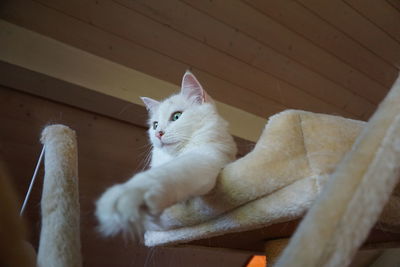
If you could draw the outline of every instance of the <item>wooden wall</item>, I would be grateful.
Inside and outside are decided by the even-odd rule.
[[[115,183],[124,181],[134,173],[141,170],[144,166],[143,162],[148,149],[146,131],[143,127],[55,102],[17,91],[0,85],[0,155],[9,171],[19,196],[22,200],[28,187],[41,146],[39,140],[41,131],[45,125],[56,123],[62,123],[76,130],[78,139],[79,159],[79,176],[81,215],[81,234],[84,266],[117,266],[193,266],[194,261],[198,266],[242,266],[249,256],[248,254],[227,252],[216,250],[211,250],[184,248],[166,248],[148,249],[123,240],[120,236],[113,239],[104,239],[96,231],[96,221],[94,215],[94,202],[107,187]],[[36,247],[40,228],[40,217],[39,217],[42,174],[39,174],[32,196],[27,207],[26,215],[31,233],[31,241]]]
[[[400,64],[400,39],[399,35],[400,13],[397,2],[392,0],[368,1],[353,0],[335,1],[299,0],[247,0],[239,1],[215,0],[211,1],[195,0],[171,0],[167,1],[147,0],[118,0],[114,1],[100,0],[11,0],[3,2],[0,11],[1,18],[100,56],[175,84],[179,84],[181,75],[186,68],[191,68],[205,84],[211,95],[220,101],[260,116],[265,117],[286,108],[295,108],[341,115],[354,118],[367,119],[384,96],[398,72]]]

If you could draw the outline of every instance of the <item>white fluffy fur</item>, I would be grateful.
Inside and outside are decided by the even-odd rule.
[[[98,200],[96,214],[99,220],[102,232],[106,235],[112,235],[121,231],[137,234],[140,238],[144,229],[151,227],[147,219],[152,217],[155,222],[164,209],[176,203],[198,195],[202,195],[210,191],[214,187],[218,173],[226,164],[233,160],[236,153],[236,146],[228,130],[228,123],[218,115],[214,104],[192,73],[186,72],[183,78],[181,92],[168,98],[161,102],[148,98],[142,98],[149,112],[149,137],[153,147],[152,152],[151,169],[137,174],[126,182],[109,188]],[[183,112],[179,119],[172,121],[170,116],[178,111]],[[165,132],[161,138],[155,137],[158,131]],[[154,120],[158,122],[157,128],[153,129]]]

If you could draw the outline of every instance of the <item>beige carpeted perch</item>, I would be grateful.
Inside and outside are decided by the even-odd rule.
[[[45,147],[45,173],[41,203],[42,219],[42,224],[38,255],[38,267],[81,267],[80,223],[79,216],[80,212],[78,188],[77,147],[75,132],[66,126],[60,125],[52,125],[45,128],[43,132],[41,141]]]
[[[364,122],[347,119],[341,117],[295,110],[288,110],[275,115],[270,118],[260,138],[252,152],[240,159],[226,166],[219,176],[216,187],[207,195],[195,198],[174,206],[165,211],[161,218],[163,223],[172,229],[165,231],[155,231],[147,232],[145,236],[146,245],[150,246],[181,243],[203,238],[221,235],[227,233],[257,229],[271,224],[293,220],[302,216],[311,205],[329,176],[349,149],[364,126]]]
[[[399,196],[397,191],[389,198],[399,176],[400,160],[400,116],[400,81],[397,81],[393,89],[369,123],[346,119],[340,117],[293,110],[282,112],[270,118],[261,137],[253,151],[244,157],[230,164],[221,172],[214,190],[207,195],[189,200],[167,209],[162,215],[161,220],[169,229],[164,231],[148,231],[145,235],[145,241],[148,246],[179,244],[229,233],[263,228],[269,225],[299,218],[309,209],[326,184],[330,180],[327,190],[322,194],[328,203],[318,209],[317,215],[303,222],[300,232],[304,231],[301,238],[295,236],[288,249],[277,264],[281,266],[344,266],[349,263],[353,254],[365,239],[369,231],[378,218],[385,204],[389,200],[380,218],[379,226],[386,230],[399,231],[400,223]]]

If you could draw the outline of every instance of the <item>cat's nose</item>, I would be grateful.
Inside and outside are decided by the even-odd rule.
[[[157,132],[156,133],[156,137],[160,139],[162,139],[160,138],[164,135],[164,131],[159,131]]]

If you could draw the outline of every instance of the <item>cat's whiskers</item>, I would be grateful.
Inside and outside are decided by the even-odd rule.
[[[142,157],[142,156],[147,154],[149,150],[150,148],[151,150],[151,146],[146,146],[148,147],[142,147],[141,150],[143,151],[139,152],[140,153],[136,156]]]
[[[144,164],[142,168],[142,171],[146,169],[150,164],[151,160],[151,149],[149,149],[144,159]]]
[[[187,135],[179,133],[175,133],[173,134],[169,134],[163,141],[164,144],[167,145],[171,145],[176,147],[180,149],[186,145],[188,140],[189,141],[190,141],[190,137],[187,136]]]
[[[146,149],[150,147],[150,149],[152,145],[150,145],[152,144],[147,142],[142,145],[138,147],[139,150]]]
[[[142,171],[148,167],[150,163],[151,159],[152,144],[146,144],[140,148],[144,150],[138,154],[138,157],[142,159],[138,166],[141,166],[141,168],[140,170]]]

